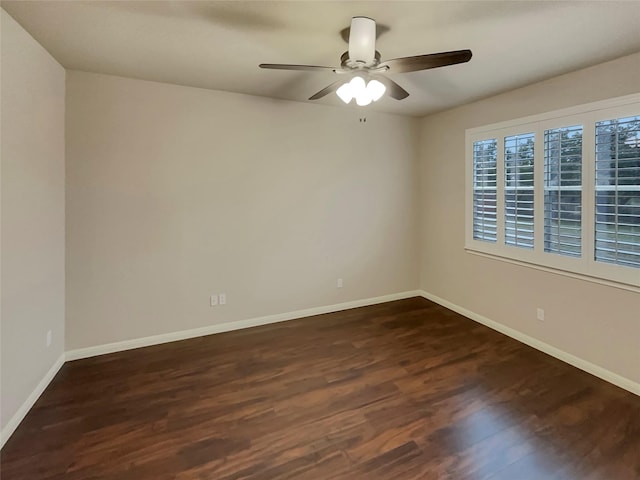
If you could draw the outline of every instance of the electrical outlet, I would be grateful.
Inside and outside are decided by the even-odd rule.
[[[219,298],[218,300],[218,295],[211,295],[210,300],[210,306],[217,306],[218,304]]]
[[[337,288],[342,288],[343,286],[343,280],[344,279],[340,278],[338,279],[337,280]]]
[[[224,293],[220,293],[218,297],[219,297],[219,304],[221,305],[225,305],[226,303],[226,294]]]
[[[52,332],[53,331],[49,330],[46,335],[46,346],[49,348],[52,342]]]
[[[537,319],[541,321],[544,321],[545,319],[545,314],[544,309],[540,308],[537,308]]]

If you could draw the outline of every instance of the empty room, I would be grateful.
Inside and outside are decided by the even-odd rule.
[[[640,1],[1,1],[0,111],[1,159],[0,476],[1,480],[299,480],[640,480]]]

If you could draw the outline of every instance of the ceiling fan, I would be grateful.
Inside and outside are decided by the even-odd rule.
[[[357,16],[352,18],[348,41],[349,45],[348,51],[341,55],[341,67],[334,67],[310,65],[276,64],[259,64],[260,69],[299,70],[317,72],[331,71],[340,75],[345,75],[346,79],[340,79],[311,96],[308,100],[317,100],[335,91],[346,104],[355,98],[357,105],[364,106],[380,99],[387,89],[390,97],[400,101],[410,94],[394,81],[382,74],[387,73],[403,73],[424,70],[468,62],[472,56],[471,50],[461,50],[399,58],[382,61],[380,53],[375,49],[376,33],[376,22],[368,17]]]

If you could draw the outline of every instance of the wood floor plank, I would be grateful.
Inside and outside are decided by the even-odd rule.
[[[96,357],[66,363],[0,453],[1,480],[163,480],[316,479],[323,480],[431,479],[474,480],[637,480],[640,476],[640,398],[424,299],[416,298]]]

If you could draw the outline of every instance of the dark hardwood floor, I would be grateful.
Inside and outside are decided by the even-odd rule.
[[[341,479],[634,480],[640,478],[640,397],[628,393],[426,300],[417,298],[71,362],[65,365],[1,452],[1,480],[36,479],[180,479],[319,479]]]

